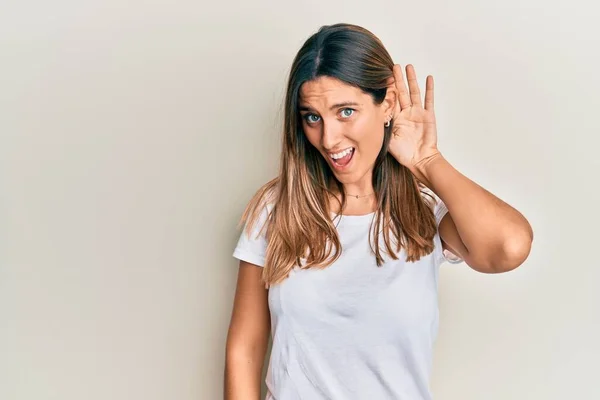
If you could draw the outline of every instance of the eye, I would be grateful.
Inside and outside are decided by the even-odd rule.
[[[320,117],[314,114],[306,114],[304,117],[305,120],[309,123],[314,123],[318,122]]]
[[[347,118],[348,118],[353,115],[353,114],[355,110],[351,108],[345,108],[341,110],[342,117]]]

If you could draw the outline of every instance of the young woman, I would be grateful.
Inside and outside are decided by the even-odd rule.
[[[350,399],[430,399],[429,382],[433,345],[438,329],[437,282],[441,262],[464,263],[481,273],[500,273],[519,267],[528,256],[533,238],[532,228],[522,214],[457,171],[444,157],[437,146],[433,77],[428,75],[423,103],[413,66],[406,66],[407,89],[401,66],[396,65],[378,38],[364,28],[347,24],[324,26],[305,42],[292,63],[287,89],[280,172],[276,178],[261,188],[250,202],[241,221],[246,224],[233,255],[241,261],[226,351],[225,396],[228,400],[259,399],[262,369],[270,332],[273,346],[267,376],[267,399],[287,400]]]

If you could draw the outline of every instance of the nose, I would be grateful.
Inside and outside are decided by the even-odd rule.
[[[343,138],[342,127],[338,122],[334,120],[335,121],[323,121],[322,127],[323,131],[322,132],[321,143],[324,150],[329,151],[335,148],[341,142]]]

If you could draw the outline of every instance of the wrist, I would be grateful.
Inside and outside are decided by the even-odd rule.
[[[432,167],[440,162],[442,162],[445,160],[442,154],[438,150],[436,152],[430,155],[423,158],[415,164],[412,170],[413,174],[422,182],[427,186],[430,187],[430,179]]]

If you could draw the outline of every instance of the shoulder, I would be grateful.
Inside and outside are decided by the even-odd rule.
[[[239,225],[243,227],[233,254],[235,258],[261,267],[265,265],[266,257],[266,251],[268,244],[269,238],[268,234],[269,222],[274,205],[276,193],[276,181],[272,180],[261,187],[253,196],[247,205],[240,220]]]

